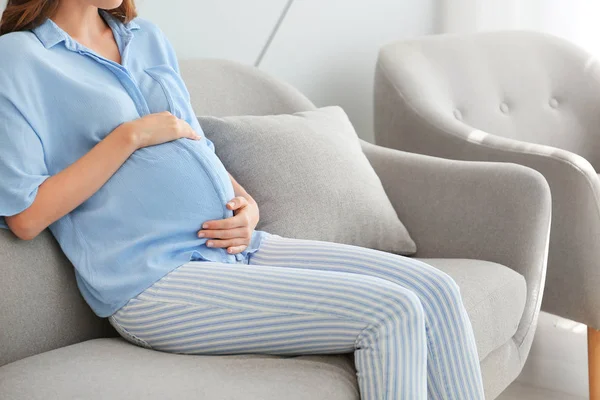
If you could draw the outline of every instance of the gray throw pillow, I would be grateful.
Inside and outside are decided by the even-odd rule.
[[[345,112],[339,107],[328,107],[290,115],[217,117],[200,117],[199,122],[207,137],[215,144],[216,152],[227,169],[258,203],[261,217],[257,229],[287,237],[343,243],[407,255],[416,253],[416,245],[399,219],[383,188],[380,180],[362,151],[358,137]]]

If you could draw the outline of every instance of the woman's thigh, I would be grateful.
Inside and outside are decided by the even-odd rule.
[[[343,272],[269,266],[204,262],[191,262],[174,270],[128,303],[111,317],[111,322],[123,336],[144,346],[163,351],[191,354],[229,354],[252,353],[283,354],[315,354],[352,352],[371,327],[387,324],[401,337],[424,339],[419,330],[424,328],[423,313],[419,299],[410,291],[389,281],[375,277]],[[416,319],[415,323],[405,323],[408,318]]]
[[[386,252],[350,245],[319,241],[287,238],[272,234],[265,237],[258,251],[249,255],[248,261],[249,265],[260,264],[280,267],[353,274],[363,277],[368,276],[385,280],[402,287],[415,294],[421,302],[425,313],[426,321],[431,327],[436,326],[440,328],[430,331],[443,336],[445,341],[453,340],[459,343],[460,351],[468,351],[468,346],[461,338],[473,342],[471,326],[462,301],[459,287],[449,275],[421,261]],[[457,352],[454,357],[460,357]]]
[[[266,236],[257,252],[250,254],[248,258],[248,265],[267,265],[279,267],[296,268],[366,275],[387,280],[415,292],[425,300],[430,297],[451,298],[458,294],[459,288],[451,277],[445,273],[421,261],[395,254],[372,249],[349,245],[329,242],[288,238],[272,234]]]

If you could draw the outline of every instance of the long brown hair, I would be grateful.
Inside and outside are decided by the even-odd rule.
[[[58,6],[60,0],[8,0],[6,7],[0,20],[0,36],[12,32],[32,29],[38,26],[54,14]],[[121,6],[112,10],[107,10],[110,14],[125,24],[137,16],[134,0],[124,0]]]

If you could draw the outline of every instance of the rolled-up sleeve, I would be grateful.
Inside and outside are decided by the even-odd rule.
[[[34,201],[39,187],[49,176],[45,161],[43,146],[37,134],[23,115],[9,99],[0,94],[0,227],[7,228],[4,217],[18,214],[28,208]]]

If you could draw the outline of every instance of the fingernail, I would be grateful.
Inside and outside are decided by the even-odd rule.
[[[209,247],[213,247],[213,243],[209,241],[210,242],[208,242],[205,244]]]
[[[228,254],[229,253],[232,253],[234,251],[231,249],[227,249]]]
[[[226,204],[229,206],[232,207],[234,206],[234,203],[232,202],[230,202]]]
[[[208,227],[208,224],[206,223],[205,223],[201,226],[205,229],[209,228]]]
[[[200,232],[199,234],[198,232],[198,237],[205,237],[205,236],[204,232]]]

